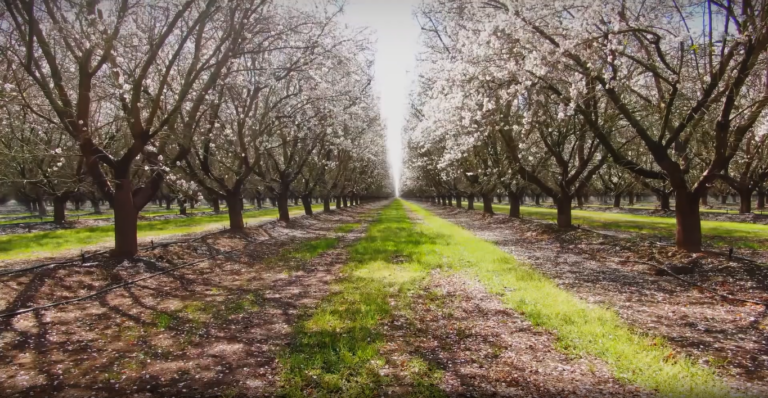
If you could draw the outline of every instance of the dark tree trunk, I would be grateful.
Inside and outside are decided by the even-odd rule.
[[[572,198],[564,195],[559,198],[555,200],[557,208],[557,222],[558,228],[564,229],[572,227],[571,206]]]
[[[584,205],[583,197],[580,195],[576,195],[577,205],[577,207],[582,208]]]
[[[287,187],[283,187],[278,194],[277,202],[279,214],[279,221],[290,222],[289,207],[289,193]]]
[[[189,201],[189,205],[190,209],[195,209],[196,201],[197,200],[191,199]]]
[[[700,201],[700,205],[703,207],[707,207],[708,205],[708,196],[706,193],[701,197]]]
[[[702,237],[699,207],[699,198],[691,193],[686,191],[676,191],[675,205],[676,219],[677,228],[676,233],[676,248],[690,252],[701,252]]]
[[[520,218],[521,215],[520,210],[520,198],[518,194],[513,191],[509,191],[508,194],[509,205],[510,207],[509,213],[509,217],[514,218]]]
[[[312,204],[312,200],[310,195],[302,195],[301,199],[304,209],[306,215],[311,216],[313,215]]]
[[[535,196],[535,205],[539,206],[540,204],[541,195],[537,194]]]
[[[166,199],[166,210],[170,210],[172,205],[172,201],[169,197],[169,199]]]
[[[277,199],[274,197],[270,197],[269,200],[272,208],[277,207]]]
[[[330,196],[324,196],[323,199],[323,211],[324,213],[328,213],[331,211],[330,200]]]
[[[121,179],[117,181],[113,198],[115,229],[115,247],[112,255],[119,257],[134,257],[138,251],[137,233],[138,213],[134,206],[132,181],[129,179]]]
[[[81,204],[80,200],[74,200],[73,202],[74,206],[74,210],[76,211],[80,211],[81,209]]]
[[[240,193],[230,192],[225,199],[227,206],[230,228],[232,230],[236,231],[240,231],[244,230],[243,209],[243,201],[242,197]]]
[[[757,193],[757,209],[760,210],[764,210],[765,206],[765,199],[766,195],[765,191],[758,190]]]
[[[257,197],[256,200],[256,208],[258,209],[262,209],[263,207],[263,202],[261,197]]]
[[[342,199],[343,207],[346,208],[348,207],[348,198],[347,196],[343,196]]]
[[[447,204],[450,208],[451,207],[453,206],[453,202],[452,195],[448,195],[447,198]]]
[[[622,194],[619,193],[614,195],[614,200],[613,207],[616,208],[620,208],[621,204]]]
[[[335,208],[337,209],[341,209],[341,197],[339,196],[338,195],[335,199]]]
[[[752,194],[752,190],[748,189],[739,192],[740,202],[739,214],[747,214],[752,212],[751,207]]]
[[[187,214],[186,200],[181,198],[177,200],[179,207],[179,214],[182,215],[186,216]]]
[[[727,195],[721,195],[720,200],[721,204],[723,205],[727,204]]]
[[[470,210],[475,210],[474,204],[475,198],[476,197],[472,194],[469,194],[467,198],[467,209]]]
[[[628,197],[628,206],[634,206],[635,202],[635,196],[634,192],[629,192]]]
[[[671,211],[670,199],[670,195],[669,194],[659,195],[660,205],[660,209],[666,211]]]
[[[482,195],[483,203],[483,213],[485,214],[492,215],[494,214],[493,205],[493,199],[494,199],[492,195]]]
[[[496,197],[499,204],[503,202],[503,196],[501,194],[497,194]]]
[[[67,199],[59,197],[55,197],[53,200],[54,216],[53,220],[55,224],[63,224],[66,220],[66,214],[65,214]]]
[[[217,198],[211,200],[211,205],[214,212],[215,213],[220,213],[220,206],[219,199]]]
[[[457,195],[455,196],[456,204],[456,208],[462,209],[462,199],[461,195]]]
[[[42,217],[47,215],[47,209],[45,203],[41,195],[37,199],[37,205],[38,215]]]
[[[99,200],[92,200],[90,201],[93,209],[93,213],[96,214],[102,214],[102,212]]]

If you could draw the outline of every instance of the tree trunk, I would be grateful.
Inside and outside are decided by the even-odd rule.
[[[470,210],[475,210],[474,204],[475,198],[476,197],[472,194],[469,194],[467,198],[467,209]]]
[[[243,199],[239,192],[231,192],[226,196],[225,200],[227,204],[229,223],[230,229],[234,231],[240,231],[244,230],[243,209]]]
[[[556,200],[557,212],[557,222],[558,228],[565,229],[572,227],[571,206],[572,198],[563,195]]]
[[[739,192],[740,202],[739,214],[748,214],[752,212],[751,208],[752,190],[747,189]]]
[[[274,197],[270,197],[269,200],[272,208],[277,207],[277,199]]]
[[[310,195],[302,195],[301,199],[304,209],[306,215],[311,216],[313,215],[312,204],[312,200]]]
[[[63,224],[67,218],[65,213],[67,200],[68,199],[59,197],[55,197],[53,200],[54,216],[53,220],[55,224]]]
[[[115,247],[112,253],[113,256],[129,258],[135,256],[138,251],[137,233],[138,213],[134,207],[132,183],[130,179],[119,179],[116,184],[113,200],[115,228]]]
[[[287,187],[283,187],[278,194],[277,201],[278,210],[279,214],[279,221],[290,222],[289,207],[289,193]]]
[[[676,191],[676,196],[675,200],[676,206],[676,222],[677,226],[676,235],[676,248],[690,252],[700,252],[702,241],[701,226],[699,208],[698,203],[700,199],[688,191]]]
[[[723,205],[727,204],[727,195],[721,195],[720,200],[721,204]]]
[[[537,194],[535,196],[535,205],[539,206],[540,204],[541,195]]]
[[[660,207],[661,210],[667,211],[671,211],[670,200],[670,195],[668,194],[662,194],[664,195],[659,195]]]
[[[169,197],[169,199],[166,199],[166,210],[170,210],[172,205],[172,201]]]
[[[102,214],[102,212],[99,200],[92,200],[90,201],[93,209],[93,213],[96,214]]]
[[[707,207],[708,205],[708,194],[705,193],[701,198],[700,201],[700,205],[703,207]]]
[[[634,206],[635,202],[635,196],[634,192],[629,192],[628,197],[628,206]]]
[[[503,200],[503,196],[499,194],[497,194],[496,197],[499,204],[501,204]]]
[[[179,206],[179,214],[185,216],[187,215],[186,199],[179,198],[177,201]]]
[[[520,210],[520,198],[518,194],[513,191],[508,191],[508,197],[510,208],[509,213],[509,217],[514,218],[520,218],[521,215]]]
[[[190,199],[189,201],[189,205],[190,209],[195,209],[196,201],[194,199]]]
[[[331,212],[330,200],[330,196],[327,195],[323,197],[323,211],[324,213],[328,213]]]
[[[583,197],[582,196],[577,194],[576,197],[577,203],[577,207],[582,208],[584,205]]]
[[[258,209],[262,209],[263,207],[263,202],[261,197],[257,197],[256,200],[256,208]]]
[[[764,210],[765,206],[765,199],[766,195],[765,191],[758,190],[757,193],[757,209],[760,210]]]
[[[220,211],[220,206],[219,199],[217,198],[211,200],[211,205],[214,212],[218,214]]]
[[[485,214],[492,215],[494,214],[493,205],[493,196],[491,195],[484,194],[483,196],[482,194],[483,204],[483,213]]]
[[[74,206],[74,210],[76,211],[80,211],[81,209],[81,204],[80,200],[74,200],[73,202]]]
[[[457,195],[455,196],[456,204],[456,208],[462,209],[462,199],[461,195]]]
[[[335,199],[335,208],[337,209],[341,209],[341,198],[340,196],[336,196]]]
[[[348,197],[346,196],[342,196],[342,199],[343,207],[346,208],[348,207]]]
[[[623,195],[619,193],[614,195],[614,200],[613,207],[616,208],[620,208],[622,196]]]
[[[37,203],[38,215],[42,217],[47,215],[47,209],[44,201],[41,195],[37,199]]]
[[[453,205],[453,196],[449,194],[447,197],[447,205],[450,207],[454,206]]]

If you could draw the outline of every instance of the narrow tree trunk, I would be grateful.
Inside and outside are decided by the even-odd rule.
[[[220,206],[219,199],[217,198],[211,200],[211,205],[214,212],[215,213],[220,213]]]
[[[635,196],[634,192],[629,192],[628,197],[628,206],[634,206],[635,202]]]
[[[331,212],[330,200],[330,196],[327,195],[323,197],[323,211],[324,213],[328,213]]]
[[[129,258],[135,256],[138,251],[137,233],[138,213],[134,207],[132,181],[129,179],[119,179],[116,184],[113,200],[115,227],[115,247],[112,253],[113,256]]]
[[[623,195],[619,193],[614,195],[614,200],[613,207],[616,208],[620,208],[622,196]]]
[[[238,193],[232,192],[227,195],[226,199],[229,221],[230,225],[230,229],[234,231],[240,231],[244,230],[244,223],[242,211],[243,211],[243,201],[242,196]]]
[[[341,198],[340,196],[336,196],[335,201],[335,208],[337,209],[341,209]]]
[[[456,204],[456,208],[462,209],[462,199],[461,195],[457,195],[455,196]]]
[[[269,200],[272,208],[277,207],[277,199],[274,197],[270,197]]]
[[[720,201],[722,205],[726,205],[727,203],[727,195],[721,195],[720,200]]]
[[[483,196],[482,194],[483,206],[483,213],[485,214],[492,215],[494,214],[493,205],[493,196],[491,195],[484,194]]]
[[[700,201],[700,205],[703,207],[707,207],[708,205],[708,196],[706,193],[701,197]]]
[[[582,208],[584,205],[583,197],[580,195],[576,195],[577,205],[580,208]]]
[[[539,206],[540,204],[541,195],[537,194],[535,196],[535,205]]]
[[[179,214],[185,216],[187,215],[186,199],[179,198],[177,201],[179,206]]]
[[[499,204],[501,204],[503,200],[503,196],[499,194],[497,194],[496,197]]]
[[[447,205],[450,207],[454,206],[453,205],[453,196],[449,194],[447,197]]]
[[[63,224],[66,219],[66,214],[65,214],[67,198],[55,197],[53,200],[54,216],[53,220],[55,224]]]
[[[757,209],[760,210],[764,210],[765,208],[765,199],[766,195],[765,191],[758,190],[757,193],[758,198],[757,199]]]
[[[475,198],[476,197],[472,194],[469,194],[467,198],[467,209],[470,210],[475,210],[474,204]]]
[[[290,222],[289,207],[289,193],[287,188],[282,188],[278,194],[277,200],[277,204],[279,215],[279,221]]]
[[[671,211],[670,200],[670,196],[669,194],[665,194],[663,195],[659,195],[660,207],[661,210],[667,211]]]
[[[751,208],[752,190],[747,189],[739,192],[740,202],[739,214],[748,214],[752,212]]]
[[[169,199],[166,199],[166,210],[170,210],[172,205],[172,201],[169,197]]]
[[[558,228],[565,229],[572,227],[572,219],[571,215],[572,213],[571,206],[572,198],[565,195],[563,195],[555,201],[557,208],[557,222]]]
[[[99,200],[92,200],[90,201],[93,209],[93,213],[96,214],[102,214],[102,212]]]
[[[346,196],[342,196],[342,199],[343,207],[346,208],[348,207],[348,197]]]
[[[690,252],[701,252],[702,238],[700,216],[698,203],[700,199],[689,192],[680,190],[676,192],[675,204],[676,220],[677,227],[676,234],[676,248]]]
[[[312,200],[310,195],[302,195],[301,199],[304,209],[306,215],[311,216],[313,215],[312,204]]]
[[[74,206],[74,210],[76,211],[80,211],[81,209],[81,204],[80,200],[74,200],[73,202]]]
[[[37,199],[37,205],[38,215],[42,217],[47,215],[47,209],[44,201],[41,195]]]
[[[195,209],[196,201],[194,199],[190,199],[189,201],[189,205],[190,209]]]
[[[520,210],[520,200],[519,195],[513,191],[508,191],[508,197],[510,208],[509,213],[509,217],[514,218],[520,218],[521,215]]]

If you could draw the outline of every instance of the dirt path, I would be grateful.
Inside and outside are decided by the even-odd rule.
[[[728,294],[765,301],[768,297],[768,269],[729,261],[723,257],[678,253],[674,249],[637,241],[598,235],[585,231],[560,232],[553,225],[510,219],[502,214],[488,219],[480,213],[434,206],[426,206],[438,215],[471,231],[481,238],[494,242],[503,250],[530,264],[582,299],[594,303],[602,303],[616,309],[622,318],[637,329],[665,337],[676,349],[671,355],[687,354],[697,359],[703,364],[717,369],[719,373],[733,388],[768,397],[768,320],[763,306],[739,303],[727,303],[670,277],[657,275],[656,269],[642,264],[610,260],[605,258],[629,258],[652,262],[688,265],[695,273],[684,277]]]
[[[133,264],[102,259],[91,264],[52,268],[33,273],[3,277],[0,281],[0,296],[5,298],[3,311],[78,297],[103,287],[227,250],[244,250],[150,279],[92,300],[0,320],[0,395],[29,397],[158,396],[273,396],[277,385],[276,353],[288,342],[293,324],[301,308],[312,305],[325,296],[340,267],[347,260],[344,247],[364,235],[367,219],[364,214],[374,211],[382,204],[362,206],[294,220],[290,226],[274,223],[251,228],[241,234],[225,233],[213,235],[193,244],[180,244],[148,252],[141,262]],[[329,237],[339,238],[339,245],[308,261],[295,259],[287,253],[301,243]],[[347,223],[363,223],[349,234],[335,233],[336,228]]]
[[[394,317],[383,327],[387,342],[381,353],[388,358],[385,373],[397,381],[389,393],[398,396],[426,395],[431,390],[453,397],[617,397],[637,397],[654,395],[635,387],[625,385],[616,380],[603,362],[594,358],[571,358],[557,350],[555,336],[534,327],[518,313],[504,308],[498,298],[486,292],[480,284],[460,274],[436,270],[431,273],[424,287],[396,311]]]

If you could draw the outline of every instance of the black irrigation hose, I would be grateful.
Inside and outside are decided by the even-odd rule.
[[[29,308],[7,313],[0,314],[0,318],[9,318],[35,311],[87,300],[116,289],[132,285],[141,281],[174,271],[187,266],[198,264],[213,258],[229,254],[235,252],[241,251],[244,249],[236,249],[223,252],[200,259],[142,277],[107,287],[85,296],[81,297]]]

